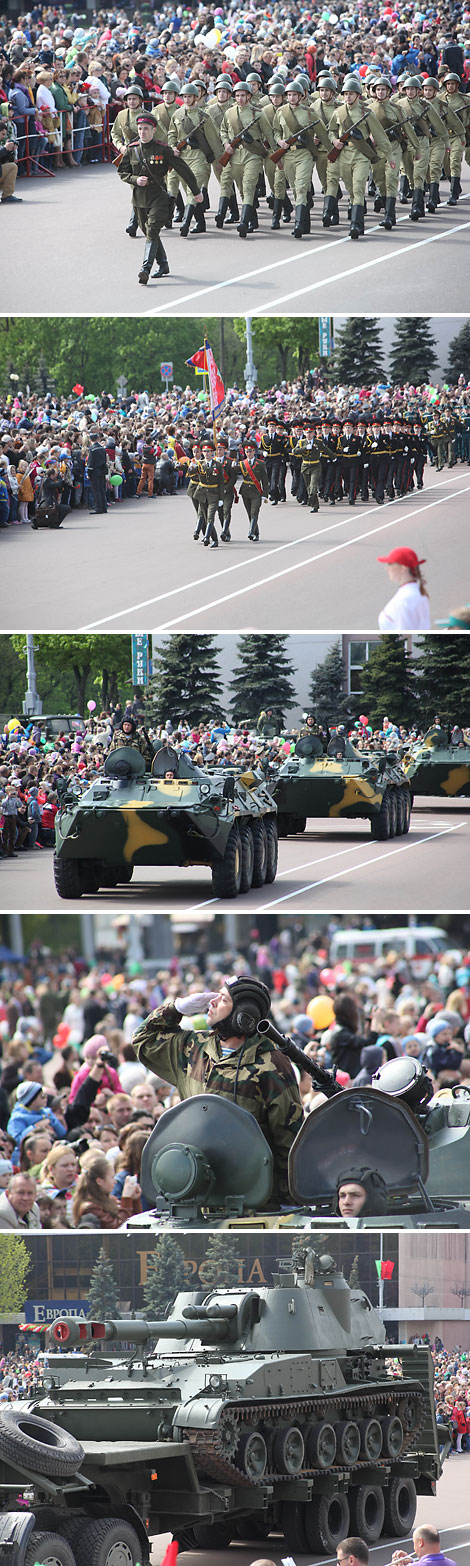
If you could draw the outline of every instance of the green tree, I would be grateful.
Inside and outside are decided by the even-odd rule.
[[[395,723],[409,724],[415,718],[416,702],[415,665],[408,651],[405,638],[398,635],[382,635],[379,642],[371,646],[368,661],[363,665],[360,710],[364,709],[373,728],[387,715]]]
[[[359,1262],[359,1256],[355,1255],[351,1268],[349,1279],[349,1285],[351,1289],[360,1289]]]
[[[296,703],[296,691],[291,679],[295,669],[288,656],[289,636],[283,635],[246,633],[237,644],[237,655],[238,659],[230,685],[233,695],[230,704],[233,718],[253,723],[257,721],[261,710],[271,707],[278,713],[283,727],[285,710]]]
[[[210,1235],[207,1246],[205,1260],[199,1265],[199,1276],[202,1283],[219,1288],[231,1288],[239,1282],[239,1268],[238,1243],[236,1239],[223,1231],[219,1232],[214,1231]]]
[[[161,1236],[156,1242],[154,1250],[148,1259],[147,1279],[143,1289],[144,1301],[144,1315],[149,1320],[160,1320],[164,1318],[171,1307],[178,1292],[185,1288],[185,1259],[183,1249],[171,1235],[167,1234]]]
[[[28,1279],[32,1264],[31,1256],[24,1239],[11,1235],[0,1234],[0,1316],[9,1313],[21,1313],[28,1295]]]
[[[312,672],[309,691],[309,700],[314,711],[320,722],[334,721],[340,713],[344,711],[349,704],[348,699],[345,695],[345,672],[341,644],[339,639]]]
[[[377,381],[383,373],[384,358],[380,317],[349,317],[345,325],[338,331],[335,341],[335,351],[331,362],[334,373],[334,378],[347,384],[358,385],[371,385]]]
[[[319,363],[318,342],[318,318],[314,317],[260,317],[253,317],[252,325],[254,357],[258,372],[260,390],[266,389],[275,380],[287,380],[298,374],[302,375]],[[246,324],[244,318],[236,318],[232,325],[244,344],[246,339]]]
[[[130,683],[132,670],[130,635],[60,635],[41,634],[36,641],[36,668],[38,689],[43,700],[43,685],[49,684],[56,711],[60,711],[59,694],[68,694],[68,704],[83,715],[90,686],[98,690],[99,704],[104,705],[117,694],[119,684]],[[26,638],[22,634],[11,637],[12,647],[26,666]]]
[[[107,1256],[105,1249],[101,1247],[97,1261],[91,1272],[88,1298],[90,1319],[102,1322],[107,1319],[115,1319],[120,1317],[118,1283],[114,1273],[112,1265]]]
[[[153,677],[149,686],[147,698],[148,706],[153,718],[161,724],[168,718],[175,724],[183,717],[191,723],[223,716],[220,701],[222,686],[219,665],[219,655],[215,636],[204,634],[175,634],[166,640],[154,656]]]
[[[399,317],[396,321],[394,337],[390,353],[390,375],[394,384],[420,384],[429,382],[438,362],[438,358],[435,348],[436,339],[431,329],[431,317]]]
[[[452,339],[449,345],[449,362],[445,372],[446,378],[452,383],[457,383],[460,375],[464,375],[466,382],[470,377],[470,319],[465,324],[457,334]]]
[[[464,722],[470,703],[470,649],[468,645],[470,638],[457,634],[448,633],[444,635],[426,635],[421,639],[415,665],[419,678],[419,708],[420,722],[430,723],[437,714],[444,723]]]
[[[199,323],[190,317],[146,321],[128,317],[119,318],[119,331],[114,318],[105,316],[88,319],[80,317],[29,317],[27,329],[24,321],[7,319],[9,330],[0,333],[0,382],[11,391],[9,377],[12,372],[19,375],[19,390],[36,381],[40,389],[47,388],[48,380],[52,379],[59,394],[69,395],[76,383],[82,384],[86,395],[97,395],[104,389],[115,394],[118,379],[124,372],[129,390],[146,388],[150,395],[162,390],[159,362],[172,359],[175,385],[195,385],[194,371],[185,363],[207,335],[217,359],[220,343],[220,321],[216,317]],[[231,377],[242,369],[243,357],[237,337],[229,322],[224,327],[226,371]],[[197,390],[203,383],[198,379]]]
[[[13,646],[11,636],[0,636],[0,711],[21,717],[23,700],[25,695],[26,683],[24,666],[18,653]]]

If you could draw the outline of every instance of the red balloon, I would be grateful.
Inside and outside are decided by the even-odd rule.
[[[335,974],[333,968],[326,967],[320,971],[320,982],[327,987],[334,986],[335,984]]]

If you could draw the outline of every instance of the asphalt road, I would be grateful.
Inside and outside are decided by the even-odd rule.
[[[165,237],[172,276],[142,288],[136,280],[143,252],[143,239],[130,240],[125,231],[129,213],[129,195],[111,166],[70,170],[51,178],[20,180],[18,188],[24,204],[20,215],[17,205],[1,216],[5,253],[15,259],[4,278],[2,308],[6,315],[150,314],[212,315],[219,312],[230,315],[266,313],[303,314],[310,312],[344,313],[346,299],[349,314],[403,314],[404,304],[408,313],[461,313],[464,301],[470,220],[470,173],[465,162],[462,182],[464,194],[456,208],[447,208],[448,184],[441,183],[442,204],[435,215],[417,223],[409,222],[409,207],[398,207],[398,225],[391,236],[380,229],[380,218],[369,210],[366,237],[355,244],[349,239],[345,200],[341,204],[340,229],[324,230],[321,223],[322,196],[316,195],[311,235],[298,243],[287,226],[273,234],[270,213],[263,201],[259,232],[243,242],[230,227],[219,233],[214,223],[219,188],[213,179],[210,188],[212,208],[206,235],[182,240],[178,227]],[[34,259],[32,263],[29,235],[34,231]]]
[[[444,1470],[435,1497],[418,1497],[416,1524],[429,1523],[439,1527],[442,1553],[456,1561],[456,1566],[470,1566],[470,1506],[469,1497],[470,1475],[470,1454],[452,1455],[444,1465]],[[181,1552],[178,1558],[184,1559],[184,1566],[207,1566],[212,1558],[217,1566],[249,1566],[264,1553],[275,1566],[281,1566],[282,1558],[291,1554],[288,1541],[279,1541],[273,1534],[267,1542],[254,1540],[251,1547],[235,1543],[226,1550],[217,1550],[216,1556],[207,1551]],[[412,1550],[412,1540],[408,1537],[370,1547],[370,1566],[388,1566],[394,1550],[401,1548]],[[160,1566],[171,1535],[158,1535],[152,1541],[151,1566]],[[297,1566],[336,1566],[336,1556],[305,1556],[297,1554],[295,1558]]]
[[[50,849],[20,853],[15,861],[0,861],[0,904],[4,911],[100,911],[186,911],[192,914],[207,907],[219,912],[237,909],[240,913],[321,911],[350,912],[398,912],[411,909],[416,913],[464,911],[468,908],[468,868],[470,849],[470,810],[468,804],[422,799],[413,811],[409,835],[382,843],[372,840],[366,823],[337,821],[308,821],[306,833],[279,842],[279,871],[274,884],[243,895],[236,903],[213,898],[210,869],[137,867],[130,885],[65,902],[55,892]]]
[[[242,502],[233,508],[232,543],[212,550],[193,542],[195,512],[186,494],[120,502],[100,517],[86,511],[71,512],[58,532],[11,526],[1,542],[0,617],[4,631],[140,630],[246,631],[343,629],[365,631],[377,627],[379,612],[392,593],[385,568],[376,559],[397,545],[411,545],[425,560],[433,624],[468,598],[468,520],[470,489],[470,466],[460,465],[439,472],[427,465],[424,490],[379,507],[373,502],[328,506],[322,503],[317,516],[291,499],[275,507],[264,503],[260,515],[261,543],[247,543],[248,524]]]

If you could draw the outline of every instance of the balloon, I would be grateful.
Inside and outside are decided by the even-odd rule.
[[[359,718],[360,723],[367,725],[368,721],[368,719],[366,715],[360,715]]]
[[[93,700],[89,700],[87,704],[87,707],[90,712],[93,712],[96,708],[96,702]]]
[[[316,1029],[323,1030],[329,1027],[334,1021],[334,1017],[333,1004],[331,998],[327,996],[318,996],[308,1002],[307,1009],[307,1013],[313,1022]]]
[[[320,972],[320,982],[327,987],[334,986],[335,982],[335,974],[333,968],[325,967]]]
[[[334,973],[335,982],[338,983],[342,981],[346,976],[346,968],[341,964],[336,964],[333,971]]]

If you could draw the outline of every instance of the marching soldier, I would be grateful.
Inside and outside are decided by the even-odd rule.
[[[375,113],[364,104],[360,80],[354,76],[347,76],[342,89],[344,104],[337,108],[331,118],[329,131],[334,147],[339,154],[339,177],[343,179],[349,194],[351,207],[350,237],[356,241],[364,232],[364,207],[366,186],[370,165],[376,162],[380,154],[390,160],[391,168],[396,166],[391,143]],[[337,195],[337,172],[334,164],[329,160],[327,178],[327,195]]]
[[[191,500],[197,517],[197,524],[193,536],[196,541],[204,530],[204,524],[200,515],[197,497],[197,492],[201,478],[202,460],[202,447],[198,441],[192,440],[192,457],[188,469],[189,482],[187,492],[188,496]]]
[[[169,146],[184,153],[186,165],[192,172],[204,199],[194,231],[201,234],[206,231],[204,208],[210,204],[207,192],[212,162],[220,156],[222,150],[218,131],[210,116],[198,105],[198,83],[191,81],[182,88],[183,105],[173,115],[168,133]],[[195,214],[194,204],[187,201],[180,232],[183,237],[189,236],[192,220]],[[185,179],[186,195],[193,190],[191,183]]]
[[[411,221],[416,221],[425,216],[424,189],[429,162],[431,139],[435,135],[446,140],[446,128],[432,101],[424,100],[421,95],[422,84],[420,76],[410,76],[405,78],[406,115],[412,114],[414,126],[419,142],[419,149],[412,155],[410,150],[404,153],[403,158],[404,169],[412,189],[412,202],[410,214]]]
[[[137,146],[129,144],[122,157],[118,172],[121,178],[132,187],[134,212],[146,239],[143,262],[138,277],[140,283],[147,285],[154,260],[159,261],[158,269],[152,276],[159,277],[169,275],[168,261],[160,236],[161,228],[167,225],[170,213],[170,203],[165,181],[168,171],[174,168],[192,192],[196,203],[202,203],[203,198],[193,172],[178,154],[158,139],[156,122],[152,114],[140,112],[137,118],[137,124],[139,141]]]
[[[338,195],[339,185],[339,168],[334,174],[334,167],[328,164],[328,149],[324,145],[320,145],[317,150],[316,161],[318,174],[324,195],[322,222],[324,227],[335,226],[339,225]],[[337,88],[333,77],[325,74],[318,83],[318,92],[312,96],[312,106],[329,138],[331,145],[330,124],[337,107]],[[334,194],[327,194],[327,174],[330,167],[330,187],[336,186]],[[320,130],[317,126],[317,133],[320,139]]]
[[[288,452],[288,438],[283,421],[278,422],[274,415],[269,415],[267,422],[267,432],[262,433],[260,445],[260,452],[265,460],[269,482],[269,500],[271,504],[277,505],[279,501],[286,499],[285,486],[285,477]]]
[[[319,511],[319,502],[318,489],[320,473],[321,443],[317,436],[317,420],[309,419],[305,421],[305,433],[296,448],[295,455],[301,458],[301,470],[304,476],[310,510],[315,513]]]
[[[164,82],[162,89],[162,99],[153,111],[153,116],[157,124],[160,139],[168,144],[170,127],[177,108],[176,97],[180,90],[180,85],[171,79]],[[167,226],[171,227],[173,216],[175,209],[178,219],[183,220],[183,203],[179,186],[178,173],[174,170],[170,170],[167,179],[167,185],[170,201],[171,215]]]
[[[143,107],[143,92],[138,84],[125,89],[124,98],[125,107],[117,114],[111,129],[111,139],[119,154],[125,151],[130,142],[134,142],[138,139],[137,116]],[[132,205],[130,220],[126,230],[130,237],[137,237],[138,227],[138,218],[135,210]],[[116,165],[119,169],[119,157],[116,161]]]
[[[444,90],[440,92],[437,107],[447,126],[449,141],[448,170],[450,177],[450,193],[447,204],[456,206],[461,190],[460,178],[468,128],[470,123],[470,106],[468,98],[462,94],[460,79],[456,73],[448,72],[443,79],[442,86]]]
[[[222,73],[216,80],[214,90],[214,97],[209,100],[208,109],[212,120],[220,137],[220,128],[227,108],[233,101],[233,85],[229,73]],[[232,187],[230,196],[221,194],[219,198],[218,210],[215,219],[216,227],[220,229],[224,226],[227,211],[230,210],[230,217],[227,222],[227,227],[239,221],[239,209],[234,185],[232,179]],[[222,167],[218,158],[214,165],[214,172],[220,184],[222,173]]]
[[[312,122],[316,117],[311,114],[301,80],[297,79],[286,86],[287,102],[277,112],[273,121],[273,132],[280,149],[284,151],[283,162],[287,179],[293,192],[295,205],[294,238],[301,239],[310,229],[309,209],[312,201],[312,180],[316,151]],[[330,145],[328,134],[323,125],[319,123],[317,128],[326,151]],[[296,140],[289,149],[289,141],[294,135]]]
[[[300,504],[308,505],[308,497],[303,474],[301,457],[298,453],[298,449],[303,437],[303,423],[301,419],[292,426],[289,438],[290,466],[292,478],[291,487],[291,495]]]
[[[266,500],[268,495],[268,476],[265,463],[259,453],[257,443],[254,438],[248,437],[245,442],[244,448],[245,454],[244,458],[239,460],[237,476],[241,477],[240,493],[250,524],[248,538],[252,541],[259,541],[259,513],[263,499]]]
[[[248,233],[258,226],[255,205],[257,187],[266,154],[272,148],[272,135],[269,120],[264,110],[251,106],[251,90],[245,80],[234,85],[235,104],[226,111],[219,130],[226,151],[229,155],[228,163],[222,168],[221,185],[221,195],[230,195],[234,179],[241,194],[242,210],[238,230],[239,236],[245,239]]]
[[[223,490],[223,501],[219,509],[219,518],[224,522],[220,537],[222,542],[231,542],[230,526],[233,503],[238,503],[238,495],[235,487],[238,468],[236,463],[229,457],[228,450],[229,443],[226,436],[219,434],[217,438],[217,447],[216,452],[217,460],[222,464]]]
[[[268,200],[268,205],[272,204],[272,217],[271,228],[278,231],[280,227],[281,214],[284,222],[288,222],[292,214],[293,208],[287,192],[287,181],[282,161],[274,164],[271,156],[267,155],[265,161],[265,170],[272,195]],[[265,115],[271,126],[271,138],[274,142],[273,124],[277,111],[281,109],[285,100],[285,84],[282,79],[272,78],[269,84],[268,92],[269,96],[267,105],[264,110]]]
[[[375,104],[375,112],[397,154],[393,167],[388,159],[381,157],[374,168],[374,177],[377,193],[374,203],[374,211],[378,212],[384,207],[384,218],[380,226],[390,232],[396,223],[396,199],[398,190],[400,150],[404,153],[410,145],[415,151],[419,151],[419,142],[415,130],[411,124],[406,123],[406,115],[399,99],[392,99],[392,83],[382,74],[372,82],[371,90]]]
[[[416,476],[417,488],[423,490],[424,469],[427,459],[427,441],[421,424],[416,420],[413,424],[412,446],[413,456],[414,472]]]
[[[200,465],[199,481],[194,494],[194,499],[198,506],[199,517],[203,525],[204,539],[204,547],[218,548],[218,541],[215,520],[224,499],[223,467],[221,462],[215,460],[213,441],[205,440],[202,444],[202,461]]]
[[[338,459],[335,482],[335,499],[341,500],[343,494],[348,490],[349,505],[354,507],[358,483],[360,466],[361,446],[361,441],[355,430],[355,424],[350,417],[344,421],[342,434],[339,439],[337,448]]]

